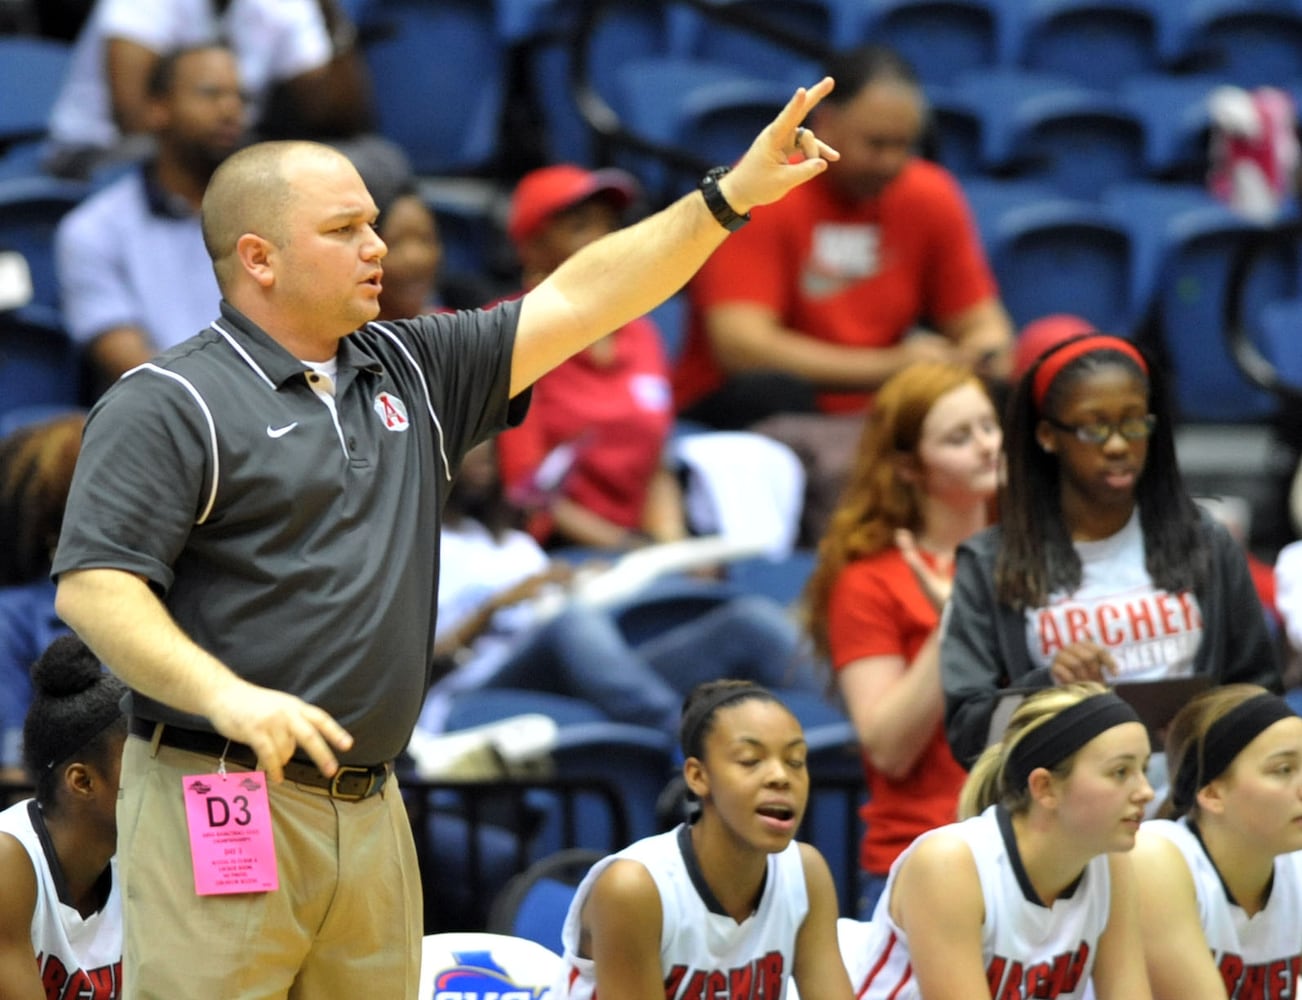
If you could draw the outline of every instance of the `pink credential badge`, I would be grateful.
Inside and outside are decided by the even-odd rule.
[[[259,771],[184,776],[183,787],[197,895],[207,895],[272,891],[278,889],[279,883],[265,773]]]

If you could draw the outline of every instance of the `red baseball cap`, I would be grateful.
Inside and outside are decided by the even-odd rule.
[[[531,238],[554,215],[594,196],[601,195],[609,198],[619,211],[627,208],[639,194],[638,182],[625,171],[613,168],[590,171],[575,164],[561,164],[535,169],[524,176],[518,183],[512,196],[507,225],[508,236],[517,246]]]
[[[1094,331],[1093,325],[1083,318],[1072,314],[1052,314],[1037,319],[1027,324],[1020,333],[1015,344],[1012,376],[1015,382],[1047,351],[1061,343],[1076,336]]]

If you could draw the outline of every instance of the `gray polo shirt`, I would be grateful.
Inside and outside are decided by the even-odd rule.
[[[439,526],[452,472],[471,446],[524,418],[529,394],[508,401],[511,353],[519,310],[518,300],[481,312],[433,315],[396,323],[373,323],[341,341],[333,406],[319,398],[308,379],[318,377],[227,303],[211,327],[123,377],[96,405],[89,416],[52,572],[108,566],[149,579],[184,632],[239,674],[257,684],[293,693],[329,711],[357,740],[343,762],[367,765],[392,758],[406,746],[428,683],[437,599]],[[130,711],[142,717],[206,730],[207,722],[133,693]]]

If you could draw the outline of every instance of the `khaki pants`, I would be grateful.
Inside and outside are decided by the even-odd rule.
[[[275,892],[198,897],[195,893],[182,790],[182,776],[215,772],[215,758],[163,746],[152,757],[149,742],[131,736],[124,752],[118,810],[118,864],[124,892],[124,1000],[270,1000],[274,998],[416,998],[423,915],[420,878],[410,826],[396,781],[391,777],[382,793],[357,802],[335,800],[289,783],[269,786],[280,886]]]

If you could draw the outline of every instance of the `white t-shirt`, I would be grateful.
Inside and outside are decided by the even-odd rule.
[[[1028,654],[1034,666],[1047,669],[1060,649],[1077,641],[1091,641],[1108,648],[1117,663],[1116,681],[1144,681],[1192,674],[1194,657],[1203,633],[1203,620],[1196,596],[1190,590],[1173,594],[1155,587],[1145,565],[1143,533],[1137,508],[1125,526],[1110,538],[1073,544],[1082,561],[1082,583],[1073,593],[1054,592],[1045,607],[1028,609],[1025,619]]]
[[[461,626],[494,595],[546,569],[550,560],[534,538],[523,531],[511,530],[496,540],[481,523],[467,518],[454,526],[445,524],[442,529],[436,639]],[[505,661],[519,636],[539,620],[540,610],[536,602],[524,602],[495,612],[488,628],[472,645],[468,654],[451,673],[437,680],[427,696],[418,727],[432,734],[443,731],[453,695],[481,686]]]
[[[51,114],[50,133],[56,146],[92,146],[106,149],[115,146],[121,136],[113,120],[106,70],[106,39],[119,37],[159,53],[223,39],[236,54],[243,89],[249,95],[251,120],[257,121],[263,101],[272,85],[325,65],[332,56],[331,41],[317,0],[233,0],[222,18],[215,15],[212,0],[99,0],[77,38],[67,78]]]

